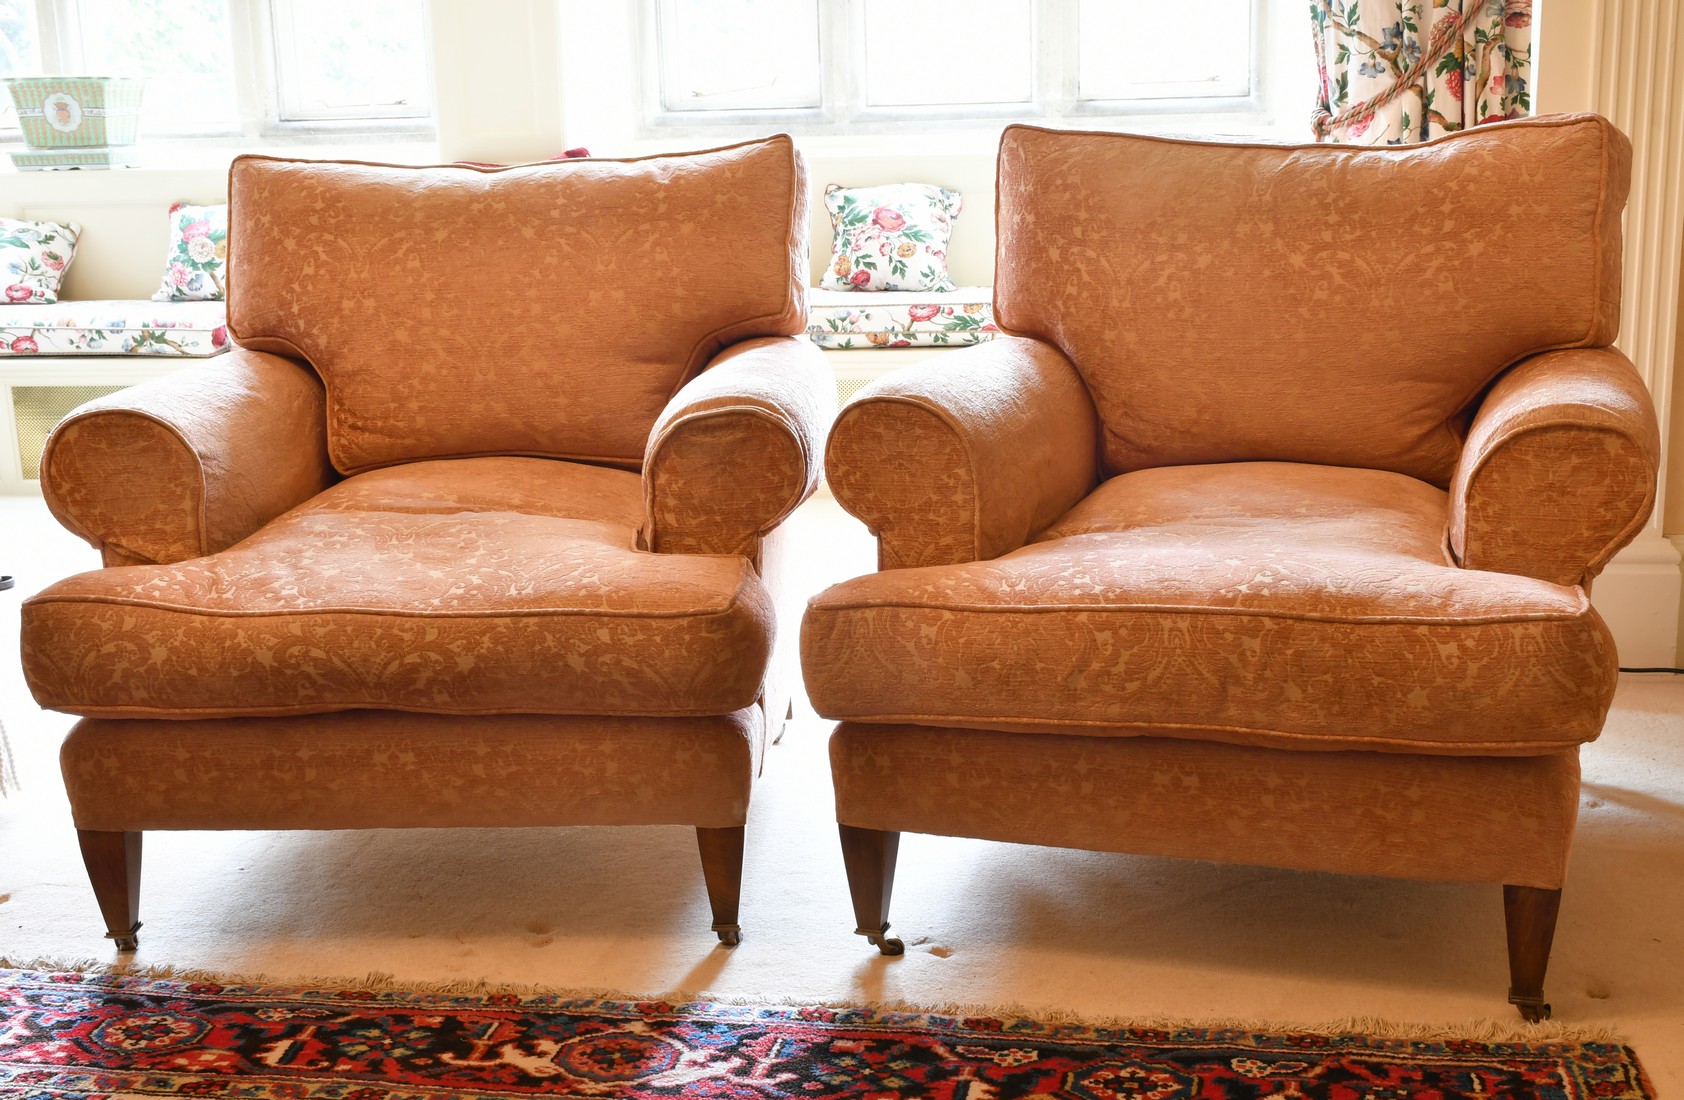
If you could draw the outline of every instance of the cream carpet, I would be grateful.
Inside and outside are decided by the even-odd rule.
[[[1016,1004],[1102,1016],[1224,1017],[1311,1023],[1358,1016],[1422,1024],[1511,1019],[1498,887],[1402,882],[906,836],[891,917],[909,952],[884,960],[855,935],[834,827],[825,753],[826,724],[798,705],[798,720],[770,756],[752,808],[743,910],[745,942],[734,951],[715,947],[692,834],[680,828],[147,835],[139,962],[281,977],[388,973],[407,980],[476,979],[646,993],[677,991],[739,997]],[[1633,1042],[1663,1096],[1684,1088],[1684,678],[1626,676],[1603,738],[1584,752],[1585,798],[1548,986],[1558,1022],[1612,1027]],[[0,955],[14,960],[112,958],[78,855],[54,756],[69,719],[34,708],[17,669],[17,607],[22,596],[59,576],[97,565],[93,552],[57,528],[38,500],[0,500],[0,572],[19,575],[18,589],[0,595],[0,717],[10,731],[24,788],[0,803]],[[809,589],[871,567],[873,546],[861,527],[821,497],[796,517]]]

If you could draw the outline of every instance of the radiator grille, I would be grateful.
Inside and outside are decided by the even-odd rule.
[[[119,391],[124,386],[13,386],[11,391],[18,443],[18,455],[23,477],[27,480],[38,480],[41,455],[48,435],[61,419],[78,406],[86,402]]]
[[[848,377],[844,376],[837,379],[838,400],[839,404],[845,404],[866,385],[875,379],[871,377]]]

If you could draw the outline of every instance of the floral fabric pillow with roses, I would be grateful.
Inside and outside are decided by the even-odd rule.
[[[827,289],[873,291],[950,291],[956,288],[947,271],[946,254],[953,223],[962,206],[960,193],[932,185],[906,183],[848,190],[834,184],[826,188],[825,201],[834,229],[833,258],[820,284]]]
[[[221,300],[225,298],[227,245],[227,204],[204,206],[175,203],[169,209],[171,236],[170,250],[161,286],[152,297],[155,302]]]
[[[4,285],[4,303],[9,304],[52,304],[57,302],[60,282],[73,257],[81,227],[75,223],[40,222],[0,217],[0,278]]]

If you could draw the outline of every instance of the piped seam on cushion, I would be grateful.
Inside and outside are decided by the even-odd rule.
[[[1228,149],[1244,149],[1288,153],[1298,150],[1337,152],[1347,155],[1359,155],[1399,151],[1395,146],[1368,146],[1318,142],[1287,143],[1230,141],[1224,139],[1186,137],[1113,130],[1077,130],[1015,122],[1003,128],[1002,141],[1014,130],[1065,137],[1085,137],[1120,138],[1150,143]],[[1570,113],[1502,120],[1504,125],[1540,129],[1596,125],[1607,120],[1595,112]],[[1489,132],[1472,128],[1453,131],[1407,146],[1410,151],[1463,140],[1471,135],[1489,136]]]
[[[889,599],[823,603],[825,592],[813,598],[809,606],[818,613],[875,610],[890,610],[914,612],[939,611],[973,614],[1178,614],[1216,615],[1237,618],[1264,618],[1366,625],[1429,625],[1472,626],[1527,622],[1579,622],[1592,612],[1591,602],[1581,586],[1571,586],[1579,604],[1573,612],[1540,611],[1466,617],[1389,615],[1359,616],[1271,609],[1165,604],[1090,604],[1072,603],[1027,605],[981,604],[935,601],[915,603]]]
[[[388,702],[362,704],[348,703],[295,704],[284,707],[220,708],[117,706],[83,706],[71,703],[41,704],[47,709],[93,719],[134,718],[169,718],[191,713],[197,720],[304,716],[363,711],[392,711],[409,714],[433,714],[466,717],[512,715],[529,715],[541,717],[685,718],[727,717],[754,704],[752,697],[747,703],[725,707],[672,708],[659,711],[615,708],[594,704],[585,709],[536,711],[529,708],[450,708],[442,704],[421,707]]]
[[[610,620],[625,619],[726,618],[738,612],[744,605],[743,595],[748,589],[748,568],[745,560],[742,565],[737,590],[724,606],[698,609],[665,611],[594,609],[538,608],[515,612],[507,610],[475,610],[439,611],[345,607],[269,610],[216,609],[170,604],[118,596],[43,593],[30,598],[24,607],[46,604],[105,605],[133,607],[170,614],[220,618],[310,618],[335,615],[363,615],[397,619],[500,619],[512,621],[534,618],[596,617]]]
[[[1595,741],[1600,737],[1601,726],[1586,739],[1567,741],[1495,741],[1431,740],[1303,733],[1266,728],[1198,723],[1108,721],[1074,718],[1019,717],[1006,715],[904,714],[825,714],[826,718],[869,725],[920,725],[930,729],[975,730],[1010,733],[1022,730],[992,730],[985,727],[955,725],[959,722],[994,722],[1055,732],[1061,729],[1173,730],[1202,731],[1302,743],[1302,751],[1368,751],[1360,748],[1336,748],[1329,744],[1392,746],[1403,752],[1425,752],[1432,747],[1466,749],[1465,755],[1533,756],[1546,755]],[[1154,736],[1149,733],[1131,733],[1118,735],[1122,738]],[[1103,735],[1078,734],[1104,740]]]

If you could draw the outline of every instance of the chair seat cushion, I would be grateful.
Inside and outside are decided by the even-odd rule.
[[[824,349],[846,349],[963,346],[984,342],[999,335],[992,314],[992,287],[962,287],[950,292],[925,291],[869,292],[814,289],[809,292],[808,334],[813,343]]]
[[[145,355],[165,357],[205,358],[223,353],[231,347],[225,323],[225,307],[223,302],[165,302],[118,300],[63,300],[51,305],[7,306],[0,314],[0,356],[94,356]]]
[[[643,508],[639,475],[543,458],[483,458],[424,462],[377,470],[343,481],[222,553],[174,564],[114,568],[72,577],[35,596],[24,608],[23,656],[30,685],[43,706],[89,716],[196,717],[297,714],[373,708],[452,714],[520,713],[669,716],[730,714],[757,699],[771,645],[772,603],[750,564],[743,558],[652,554],[634,548]]]
[[[1028,546],[989,561],[879,572],[837,585],[811,601],[801,645],[810,696],[819,713],[837,719],[1026,731],[1183,737],[1302,749],[1344,748],[1455,754],[1532,754],[1559,750],[1597,737],[1618,677],[1612,639],[1582,590],[1513,575],[1458,569],[1445,554],[1446,494],[1410,476],[1279,462],[1146,469],[1110,479]]]

